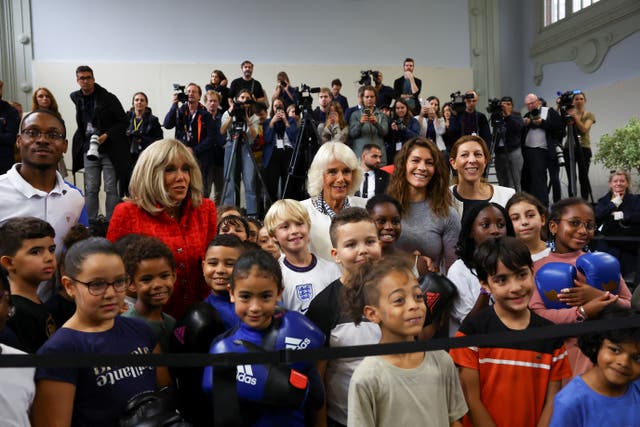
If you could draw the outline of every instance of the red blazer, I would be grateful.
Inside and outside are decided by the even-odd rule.
[[[177,276],[172,295],[163,311],[178,319],[182,317],[185,310],[194,302],[204,300],[210,292],[204,280],[201,263],[209,243],[216,235],[217,216],[215,203],[209,199],[203,199],[202,204],[196,208],[192,207],[188,197],[179,223],[164,212],[154,215],[140,208],[132,202],[125,202],[117,205],[112,216],[106,237],[113,242],[127,234],[134,233],[153,236],[159,239],[169,246],[173,252]]]

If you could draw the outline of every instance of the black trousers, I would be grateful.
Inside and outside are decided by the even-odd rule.
[[[548,156],[548,152],[546,148],[534,148],[524,147],[522,151],[524,160],[522,179],[522,189],[527,192],[535,196],[544,206],[548,206],[547,172],[549,160]]]
[[[274,149],[268,164],[264,170],[264,178],[268,193],[273,203],[279,198],[279,194],[283,196],[284,187],[287,177],[289,167],[293,152],[292,147],[286,147],[283,149]]]

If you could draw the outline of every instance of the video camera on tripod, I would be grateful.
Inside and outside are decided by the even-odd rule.
[[[312,94],[320,92],[320,87],[311,87],[306,84],[302,83],[298,89],[297,94],[296,104],[296,108],[298,113],[304,112],[305,114],[310,113],[312,109],[312,105],[313,101]]]
[[[566,92],[556,91],[559,98],[560,113],[564,121],[572,121],[572,117],[568,113],[568,111],[574,108],[573,103],[573,97],[577,94],[583,93],[580,90],[573,90],[569,91],[564,91]]]
[[[369,85],[370,87],[372,84],[373,80],[378,78],[380,72],[376,70],[363,70],[362,72],[361,70],[361,75],[360,79],[357,83],[361,86]]]
[[[497,98],[491,98],[487,107],[486,110],[490,115],[490,119],[491,125],[494,129],[497,128],[503,127],[505,123],[504,120],[504,116],[502,104],[501,100]]]
[[[460,114],[464,112],[466,107],[465,100],[470,99],[474,99],[475,95],[472,93],[468,93],[462,94],[461,91],[457,91],[450,94],[451,104],[451,108],[456,114]]]

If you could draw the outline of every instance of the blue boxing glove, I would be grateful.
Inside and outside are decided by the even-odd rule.
[[[616,257],[605,252],[593,252],[591,253],[586,253],[578,258],[576,262],[576,267],[585,277],[586,283],[600,290],[610,292],[614,294],[618,294],[620,279],[620,264]]]
[[[558,299],[558,295],[561,293],[562,289],[574,287],[573,281],[576,277],[577,271],[573,265],[559,262],[551,262],[543,266],[536,272],[535,279],[536,286],[541,297],[546,307],[550,309],[556,309],[569,308],[569,306]]]

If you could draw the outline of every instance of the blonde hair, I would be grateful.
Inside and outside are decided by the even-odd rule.
[[[363,178],[363,173],[359,165],[358,159],[352,149],[342,142],[326,142],[320,146],[314,158],[308,171],[307,186],[307,191],[311,197],[317,197],[322,191],[324,182],[323,176],[328,164],[334,161],[340,161],[352,170],[352,180],[350,188],[347,191],[348,195],[353,195],[360,186]]]
[[[305,222],[310,229],[311,226],[311,222],[309,214],[306,208],[298,201],[291,199],[281,199],[272,204],[267,213],[264,219],[264,226],[271,237],[274,237],[277,226],[281,223],[286,221]]]
[[[631,176],[630,172],[626,169],[622,169],[621,168],[617,169],[610,172],[610,175],[608,181],[610,184],[614,177],[619,175],[624,176],[627,182],[628,187],[627,188],[627,192],[632,187]]]
[[[202,178],[199,166],[193,155],[185,145],[176,139],[162,139],[153,143],[142,152],[134,168],[130,182],[129,189],[130,196],[127,198],[142,209],[153,214],[159,213],[166,208],[176,206],[176,202],[171,199],[164,186],[164,172],[167,165],[177,159],[182,159],[189,167],[190,180],[188,193],[193,207],[198,207],[202,201]]]

